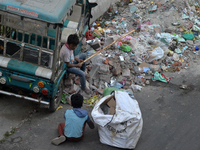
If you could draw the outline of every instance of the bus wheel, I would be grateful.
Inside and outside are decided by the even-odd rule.
[[[53,97],[55,98],[51,98],[50,102],[50,106],[49,109],[51,112],[55,112],[59,105],[60,105],[61,97],[62,99],[63,87],[63,80],[61,80],[58,86],[57,92],[55,96]]]

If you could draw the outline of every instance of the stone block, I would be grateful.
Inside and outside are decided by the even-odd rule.
[[[118,75],[122,73],[122,69],[120,65],[121,64],[115,64],[113,70],[112,71],[113,75],[117,76]]]
[[[152,70],[154,72],[158,71],[160,68],[160,66],[158,65],[149,65],[151,71]]]
[[[75,84],[73,84],[70,88],[68,92],[69,94],[78,93],[80,91],[80,87]]]
[[[72,86],[73,84],[73,80],[71,78],[67,78],[66,80],[65,78],[64,85],[67,86]]]
[[[100,67],[98,65],[94,65],[96,66],[93,66],[91,71],[89,73],[90,77],[90,81],[92,79],[97,79],[98,77],[98,72]]]
[[[130,69],[128,68],[124,69],[122,72],[122,76],[126,77],[130,77]]]
[[[76,85],[80,85],[80,78],[78,77],[77,76],[74,80],[74,81]]]
[[[100,80],[104,81],[108,83],[110,83],[110,79],[112,75],[110,74],[99,74],[99,76]]]
[[[109,67],[109,65],[104,64],[103,63],[100,67],[99,71],[103,73],[109,73],[110,72]]]

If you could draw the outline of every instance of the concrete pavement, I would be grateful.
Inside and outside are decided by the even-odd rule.
[[[143,87],[142,91],[134,94],[139,103],[142,112],[144,123],[142,134],[135,150],[163,150],[167,149],[174,150],[199,150],[200,148],[199,139],[200,131],[198,127],[200,123],[199,119],[200,113],[199,106],[200,108],[200,103],[199,99],[200,95],[199,90],[200,92],[200,70],[197,62],[189,65],[191,67],[187,70],[181,70],[181,72],[169,73],[164,73],[168,77],[172,77],[171,83],[162,83],[158,81],[152,82],[150,86]],[[63,115],[66,109],[70,109],[70,105],[63,105],[63,108],[53,113],[49,113],[46,109],[37,107],[36,103],[13,100],[8,97],[1,97],[0,102],[1,112],[5,112],[0,116],[1,126],[6,129],[1,130],[1,136],[4,131],[9,130],[10,126],[14,126],[18,123],[20,123],[24,120],[21,127],[2,144],[0,146],[0,150],[58,150],[66,149],[71,150],[75,149],[84,150],[94,150],[92,149],[103,150],[105,149],[112,150],[118,149],[117,148],[104,145],[99,142],[97,125],[93,131],[87,127],[86,128],[85,136],[83,140],[79,142],[67,142],[56,147],[49,142],[58,135],[57,127],[60,122],[64,122]],[[179,89],[180,84],[185,84],[189,86],[188,90]],[[85,108],[90,112],[93,108]],[[12,102],[8,102],[9,99]]]

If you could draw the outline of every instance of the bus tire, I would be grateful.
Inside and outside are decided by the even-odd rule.
[[[62,96],[63,90],[63,80],[61,80],[58,86],[58,88],[56,94],[52,99],[51,97],[49,109],[51,112],[55,112],[58,107],[59,107]]]

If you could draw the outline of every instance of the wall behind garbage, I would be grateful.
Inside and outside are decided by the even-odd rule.
[[[99,4],[95,7],[93,9],[92,7],[92,12],[93,18],[91,18],[90,23],[94,22],[94,21],[102,15],[105,13],[103,12],[106,12],[112,3],[114,3],[118,1],[121,1],[119,0],[90,0],[88,1],[92,3],[95,2]]]

